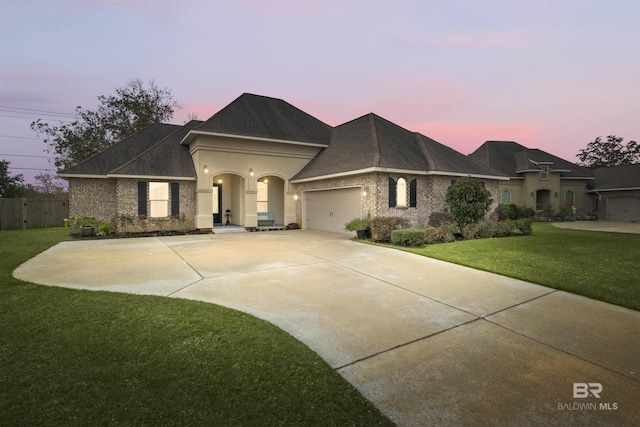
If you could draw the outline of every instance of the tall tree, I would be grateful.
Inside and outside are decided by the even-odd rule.
[[[599,136],[593,141],[587,144],[586,148],[581,150],[576,156],[580,160],[579,165],[593,169],[601,167],[625,165],[630,164],[640,163],[640,145],[634,141],[630,141],[624,145],[622,137],[618,137],[610,134],[605,142]]]
[[[24,187],[23,183],[24,179],[22,174],[12,175],[9,174],[9,168],[10,162],[5,160],[0,160],[0,198],[7,198],[22,197]]]
[[[99,105],[96,111],[83,109],[80,105],[76,109],[79,118],[70,123],[53,125],[40,119],[31,123],[31,129],[39,135],[45,136],[44,141],[47,145],[46,152],[54,154],[54,164],[59,169],[63,169],[79,162],[103,150],[151,124],[167,121],[173,117],[174,110],[182,107],[173,98],[170,90],[158,87],[152,80],[147,89],[141,79],[133,79],[124,86],[115,90],[115,94],[107,96],[98,96]]]

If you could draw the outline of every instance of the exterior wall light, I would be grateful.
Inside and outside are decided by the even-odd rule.
[[[254,176],[254,172],[252,168],[250,168],[249,173],[249,175],[253,177]]]
[[[223,180],[220,178],[219,180],[218,178],[218,183],[221,184],[222,184]]]
[[[203,170],[205,174],[208,174],[209,173],[209,169],[208,169],[207,165],[204,165],[204,166]]]
[[[296,202],[299,198],[299,197],[296,193],[294,196],[294,200],[296,200]]]
[[[369,190],[368,186],[364,186],[362,192],[362,196],[365,197],[367,196]]]

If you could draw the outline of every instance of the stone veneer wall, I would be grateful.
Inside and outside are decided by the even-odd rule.
[[[370,213],[372,217],[384,217],[397,216],[407,218],[413,226],[419,226],[426,225],[432,212],[443,212],[446,208],[445,196],[452,180],[457,178],[449,176],[374,173],[330,179],[313,182],[307,182],[295,185],[295,189],[298,199],[296,206],[296,216],[298,224],[302,224],[302,195],[304,191],[339,188],[344,188],[358,186],[368,190],[367,195],[362,197],[362,217]],[[407,202],[409,202],[409,184],[412,179],[417,179],[417,207],[397,208],[389,207],[388,199],[389,195],[389,176],[396,180],[401,177],[407,181]],[[497,180],[484,180],[485,188],[490,191],[493,199],[492,205],[487,216],[491,217],[498,205],[499,199],[499,184]]]

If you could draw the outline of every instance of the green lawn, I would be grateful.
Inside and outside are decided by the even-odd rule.
[[[406,249],[414,253],[508,276],[600,300],[640,311],[640,235],[569,230],[557,228],[547,223],[534,223],[533,235],[529,236],[463,241],[445,244],[429,245],[421,249]]]
[[[68,236],[63,229],[0,231],[0,426],[47,425],[349,425],[392,425],[373,406],[311,350],[275,326],[246,314],[210,304],[169,298],[74,290],[28,284],[12,278],[11,271],[21,263]]]

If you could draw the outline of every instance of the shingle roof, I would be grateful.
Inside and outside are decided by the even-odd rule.
[[[611,167],[603,167],[594,170],[595,180],[595,190],[600,191],[610,189],[623,189],[640,188],[640,164],[635,164],[631,165],[627,165]]]
[[[421,134],[412,132],[372,113],[371,113],[334,128],[329,146],[321,151],[308,165],[292,179],[296,180],[305,179],[372,168],[385,168],[429,172],[445,172],[457,174],[468,174],[498,176],[502,174],[463,155]]]
[[[196,178],[196,172],[191,155],[187,146],[180,145],[180,142],[190,130],[201,125],[203,121],[192,120],[161,141],[122,166],[111,171],[109,175],[150,176],[185,177]]]
[[[327,145],[329,142],[332,127],[288,103],[280,99],[245,93],[218,112],[196,130],[201,131],[248,136]]]
[[[523,177],[519,171],[539,169],[538,163],[551,162],[551,169],[560,170],[560,177],[583,178],[593,178],[593,171],[590,170],[538,149],[530,149],[512,141],[486,141],[482,146],[468,156],[469,157],[488,166],[501,172],[510,177]]]
[[[113,170],[120,167],[131,160],[155,145],[166,137],[180,128],[180,126],[167,124],[156,123],[150,125],[99,153],[77,164],[66,169],[59,173],[60,176],[71,175],[106,175]]]

